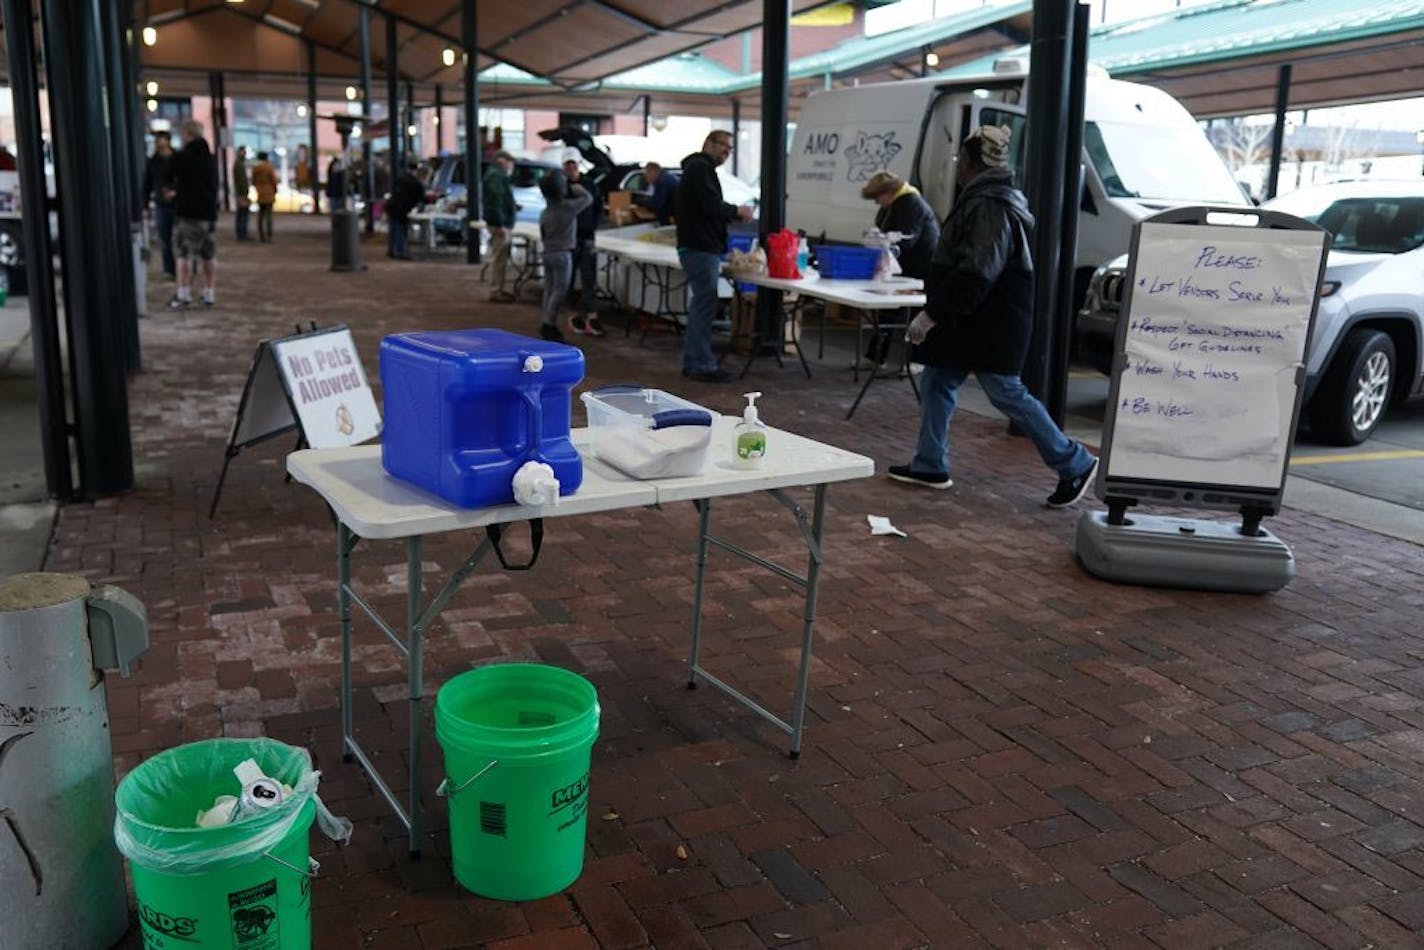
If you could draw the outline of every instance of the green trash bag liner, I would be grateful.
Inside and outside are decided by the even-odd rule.
[[[174,874],[199,873],[245,865],[259,860],[296,830],[299,822],[312,820],[309,805],[314,806],[316,822],[326,836],[344,845],[352,834],[351,821],[331,814],[317,794],[320,773],[313,769],[309,751],[267,738],[207,740],[169,749],[142,762],[120,782],[116,797],[115,841],[123,857],[146,869]],[[225,825],[204,829],[196,826],[197,813],[211,807],[218,795],[239,795],[241,790],[233,768],[246,759],[254,759],[266,775],[294,789],[278,804]]]

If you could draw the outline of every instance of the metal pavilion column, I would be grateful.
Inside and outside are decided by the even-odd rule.
[[[313,214],[319,214],[321,210],[321,191],[317,142],[317,75],[316,44],[308,39],[305,44],[307,57],[307,95],[309,150],[308,154],[309,172],[313,201]]]
[[[362,155],[363,161],[362,188],[365,199],[365,230],[368,235],[374,232],[374,170],[372,166],[372,148],[370,136],[372,89],[371,84],[370,29],[370,10],[363,2],[359,10],[359,61],[362,104]]]
[[[480,263],[480,245],[479,234],[474,223],[482,217],[483,205],[478,118],[478,91],[477,87],[478,47],[477,0],[462,0],[461,7],[462,37],[465,57],[463,74],[466,184],[467,190],[465,240],[467,263]]]
[[[400,120],[398,68],[398,25],[394,17],[388,15],[385,19],[385,33],[386,47],[385,68],[387,92],[387,102],[389,182],[394,185],[395,178],[403,166],[404,127]]]
[[[741,119],[741,101],[735,98],[731,102],[731,129],[734,140],[734,144],[740,141]],[[739,174],[739,162],[738,149],[734,147],[731,157],[731,171],[734,176]]]
[[[58,317],[56,307],[51,243],[46,214],[22,214],[32,344],[34,353],[38,407],[47,495],[68,501],[74,494]],[[46,208],[48,203],[37,87],[38,66],[36,54],[31,0],[0,0],[0,16],[3,20],[16,129],[16,152],[23,207]]]
[[[403,151],[408,161],[413,160],[419,160],[419,153],[415,147],[415,137],[409,130],[411,126],[416,125],[414,95],[414,83],[407,81],[405,85],[405,115],[401,124],[402,132]]]
[[[123,344],[124,367],[129,374],[141,370],[141,360],[136,281],[134,266],[134,221],[138,220],[136,194],[140,186],[134,167],[130,133],[137,86],[128,83],[124,51],[124,15],[119,4],[100,4],[100,26],[103,38],[107,101],[110,124],[107,129],[114,172],[114,207],[111,214],[114,249],[120,262],[116,270],[118,295],[112,303],[111,317],[118,325]]]
[[[223,133],[227,126],[227,114],[225,96],[225,85],[222,73],[213,71],[209,76],[210,94],[212,105],[212,150],[217,166],[219,185],[219,208],[230,209],[236,207],[235,196],[231,196],[230,168],[227,158],[227,152],[223,143]]]
[[[1084,185],[1084,175],[1082,158],[1088,40],[1091,8],[1084,2],[1074,6],[1069,49],[1069,79],[1066,132],[1063,160],[1064,205],[1061,223],[1055,312],[1057,316],[1050,335],[1045,404],[1050,416],[1061,427],[1065,422],[1067,410],[1067,386],[1074,322],[1076,259],[1079,215]]]
[[[133,463],[120,327],[111,317],[111,302],[122,293],[116,254],[96,253],[81,240],[83,235],[116,233],[111,222],[116,209],[105,78],[100,0],[44,0],[41,6],[58,192],[65,196],[59,207],[63,242],[65,311],[69,328],[77,456],[81,494],[89,498],[123,492],[133,487]]]
[[[433,93],[435,116],[435,143],[434,154],[439,155],[444,151],[444,122],[442,114],[443,106],[443,93],[441,85],[435,84]]]
[[[1034,0],[1028,95],[1029,108],[1026,126],[1025,190],[1036,221],[1032,239],[1035,275],[1034,316],[1023,380],[1034,396],[1046,401],[1051,347],[1057,301],[1056,284],[1065,201],[1063,187],[1064,149],[1067,137],[1070,64],[1068,53],[1068,32],[1076,0]]]
[[[1272,134],[1271,151],[1265,198],[1276,198],[1280,168],[1284,148],[1285,128],[1285,117],[1288,106],[1292,71],[1292,65],[1288,63],[1279,67],[1274,115],[1275,123]]]
[[[790,0],[763,0],[762,101],[760,199],[759,231],[762,238],[785,227],[786,159],[786,129],[788,120]],[[782,293],[768,288],[758,288],[755,319],[757,347],[773,346],[779,355],[782,345]],[[733,155],[740,143],[734,138]]]

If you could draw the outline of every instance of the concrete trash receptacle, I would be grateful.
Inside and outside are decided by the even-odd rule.
[[[360,233],[361,219],[356,211],[348,209],[338,209],[331,212],[332,226],[332,249],[331,270],[341,272],[359,270],[363,268],[360,250]]]
[[[0,882],[0,945],[20,948],[109,947],[127,931],[128,917],[122,861],[112,839],[114,776],[103,668],[126,668],[147,646],[147,627],[142,606],[128,594],[111,587],[92,588],[83,577],[51,573],[18,574],[0,581]]]

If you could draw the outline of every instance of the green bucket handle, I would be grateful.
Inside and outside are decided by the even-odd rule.
[[[268,851],[263,853],[263,857],[297,874],[313,879],[317,878],[320,868],[320,863],[314,858],[308,858],[309,864],[309,869],[305,871],[278,857],[273,852]]]
[[[491,761],[463,782],[451,789],[451,780],[447,775],[436,789],[437,796],[452,798],[464,790],[495,767],[498,763],[497,759]]]

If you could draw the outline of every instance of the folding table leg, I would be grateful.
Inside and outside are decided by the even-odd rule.
[[[351,577],[350,563],[352,546],[352,536],[349,528],[337,518],[338,575],[338,616],[341,639],[341,668],[340,695],[342,738],[342,756],[344,761],[351,762],[354,756],[350,746],[353,734],[352,688],[351,675],[352,634],[350,589]]]
[[[817,608],[819,573],[823,556],[822,539],[825,516],[827,485],[823,483],[816,486],[808,559],[803,616],[802,653],[793,708],[792,741],[789,755],[793,758],[799,757],[801,749],[813,643],[814,626]]]
[[[423,636],[420,605],[422,597],[421,538],[414,535],[407,540],[407,625],[409,716],[408,730],[409,740],[409,849],[412,860],[420,857],[422,832],[420,790],[423,678]]]
[[[694,609],[689,666],[688,689],[695,689],[697,684],[697,674],[700,658],[703,596],[707,561],[710,521],[710,499],[703,499],[695,503],[699,511],[699,526],[694,599]]]

